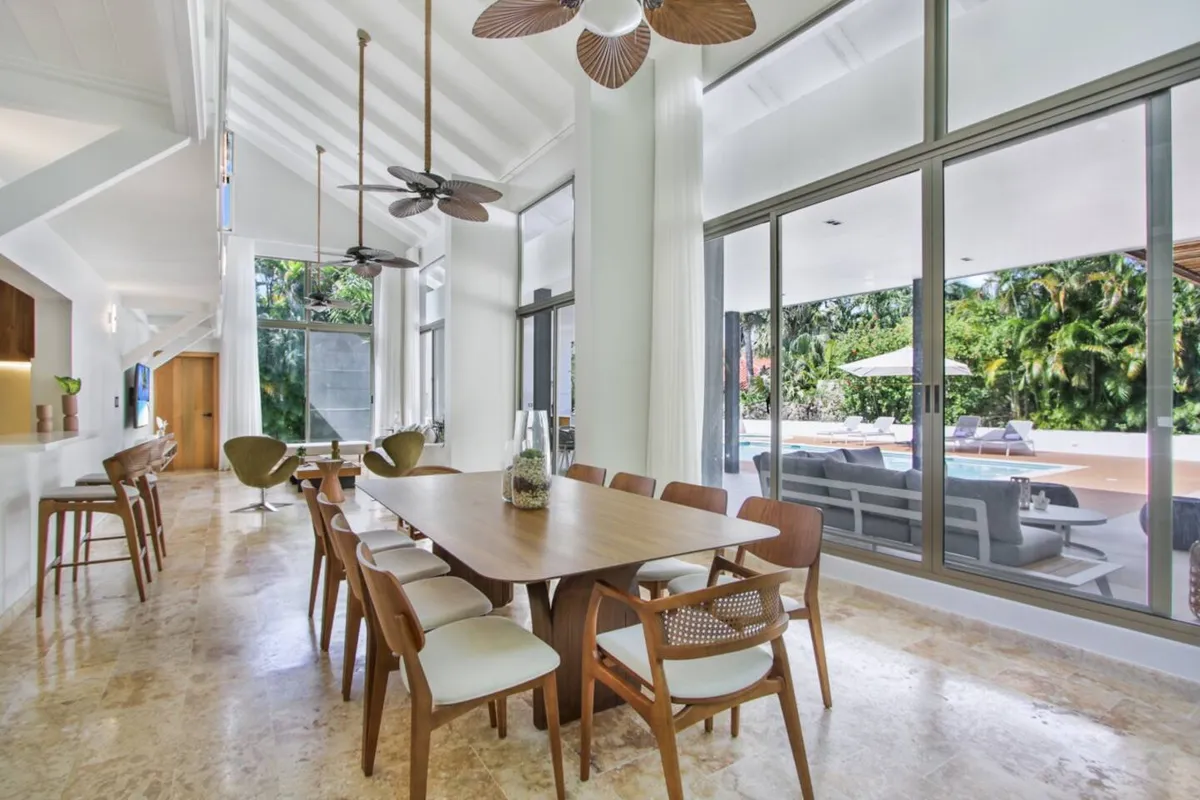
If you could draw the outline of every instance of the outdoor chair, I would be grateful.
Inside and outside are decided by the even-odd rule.
[[[863,419],[861,416],[849,416],[844,421],[841,427],[823,430],[815,434],[819,437],[841,438],[851,434],[856,434],[858,431]]]
[[[1013,420],[1008,422],[1004,428],[991,431],[983,435],[975,437],[974,441],[978,446],[978,452],[982,453],[985,447],[1003,448],[1006,456],[1011,455],[1014,449],[1019,450],[1028,450],[1028,455],[1037,455],[1032,434],[1034,422],[1026,420]]]
[[[947,444],[952,444],[956,450],[965,442],[974,442],[976,438],[978,428],[981,421],[980,417],[976,416],[960,416],[957,420],[953,434],[945,439]]]

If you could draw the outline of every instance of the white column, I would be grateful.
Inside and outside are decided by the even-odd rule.
[[[575,185],[576,211],[576,443],[578,460],[616,471],[646,472],[649,406],[654,194],[654,69],[649,63],[619,91],[605,89],[580,76],[576,91],[577,171]]]
[[[220,346],[220,440],[224,442],[233,437],[262,434],[261,396],[258,353],[254,266],[255,250],[254,240],[230,235],[226,247],[226,271],[222,284],[222,330]],[[229,469],[223,452],[221,458],[222,469]]]
[[[515,213],[489,205],[490,222],[476,223],[447,218],[445,243],[447,283],[446,329],[446,446],[450,465],[464,471],[497,470],[501,467],[504,443],[511,437],[515,403],[517,234]]]
[[[693,46],[671,45],[655,62],[654,266],[653,271],[651,360],[649,403],[648,473],[664,484],[673,480],[700,482],[703,388],[704,327],[703,188],[703,138],[701,49]]]
[[[375,435],[380,436],[390,428],[414,424],[418,422],[419,355],[418,350],[419,324],[419,270],[385,269],[375,280],[375,297],[374,338],[375,356],[374,381]],[[405,256],[414,259],[419,257],[415,250],[410,250]]]

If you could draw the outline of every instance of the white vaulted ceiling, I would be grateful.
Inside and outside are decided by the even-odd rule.
[[[367,51],[366,181],[396,183],[385,171],[389,164],[421,169],[423,160],[423,0],[231,0],[229,12],[228,113],[230,128],[266,152],[311,160],[314,143],[327,147],[326,176],[328,183],[354,183],[357,145],[357,28],[367,29],[373,39]],[[574,37],[564,31],[521,40],[493,41],[474,39],[470,29],[487,0],[444,0],[435,4],[433,34],[433,172],[501,182],[573,124]],[[415,246],[431,234],[441,221],[435,213],[402,221],[381,217],[394,196],[369,196],[373,219],[386,223],[400,238]]]

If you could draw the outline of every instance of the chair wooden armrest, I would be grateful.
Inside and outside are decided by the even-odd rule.
[[[729,560],[719,555],[714,558],[710,572],[708,584],[709,587],[716,586],[720,573],[729,573],[742,578],[752,578],[764,574],[740,563]]]

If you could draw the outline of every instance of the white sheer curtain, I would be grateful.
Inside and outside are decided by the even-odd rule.
[[[418,410],[414,407],[418,400],[419,270],[385,269],[375,281],[376,302],[374,330],[375,356],[375,430],[378,436],[398,424],[402,426],[417,423]]]
[[[655,60],[655,178],[651,364],[649,409],[648,464],[650,474],[661,481],[680,480],[696,483],[700,480],[702,427],[704,316],[702,92],[700,47],[673,45]]]
[[[233,437],[262,434],[254,265],[255,245],[253,240],[230,236],[226,245],[226,268],[222,284],[220,358],[220,438],[222,443]],[[220,468],[228,469],[229,465],[222,451]]]

